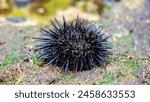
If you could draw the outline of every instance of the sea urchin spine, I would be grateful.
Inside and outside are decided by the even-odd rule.
[[[53,28],[51,29],[46,29],[48,30],[42,29],[43,33],[44,31],[45,38],[35,38],[38,40],[43,43],[37,46],[36,45],[36,50],[42,50],[39,56],[38,55],[38,59],[44,59],[44,63],[47,65],[57,66],[64,70],[65,74],[66,74],[68,70],[71,70],[76,72],[78,71],[91,69],[95,67],[100,67],[104,68],[107,62],[109,62],[109,57],[112,53],[107,49],[111,49],[107,41],[108,37],[103,37],[104,34],[101,34],[102,29],[104,28],[100,27],[102,26],[96,27],[94,22],[92,20],[88,25],[84,19],[80,20],[79,20],[78,16],[75,22],[72,22],[66,21],[65,17],[63,17],[63,21],[62,25],[56,18],[54,18],[56,23],[53,22],[55,21],[50,21],[51,24]]]

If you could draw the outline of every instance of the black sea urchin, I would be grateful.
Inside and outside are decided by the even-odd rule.
[[[61,68],[65,73],[69,70],[71,70],[76,72],[78,71],[91,69],[95,67],[105,67],[107,61],[108,63],[109,59],[109,55],[112,53],[107,50],[112,48],[109,46],[107,41],[108,37],[103,38],[103,34],[101,34],[102,28],[101,26],[97,27],[95,25],[93,21],[91,21],[88,25],[85,20],[81,20],[77,17],[76,21],[72,22],[66,21],[65,17],[63,17],[63,21],[62,25],[56,18],[54,18],[56,23],[55,25],[54,21],[50,21],[53,28],[45,30],[46,29],[42,29],[46,38],[35,38],[38,40],[43,43],[40,45],[36,46],[37,51],[42,49],[42,51],[38,57],[38,59],[44,59],[45,64],[48,65],[57,66]]]

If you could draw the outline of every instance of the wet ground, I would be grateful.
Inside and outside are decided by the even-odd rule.
[[[0,26],[0,84],[90,84],[94,85],[99,84],[150,84],[150,10],[149,12],[150,6],[150,0],[122,0],[116,3],[112,3],[109,10],[107,11],[97,20],[97,16],[93,16],[97,23],[104,25],[105,29],[103,32],[107,35],[111,36],[109,40],[113,47],[112,51],[113,55],[110,63],[107,65],[106,70],[99,68],[95,68],[89,71],[84,71],[76,73],[69,72],[68,74],[64,76],[63,72],[61,72],[59,68],[52,70],[49,65],[48,67],[43,66],[43,62],[36,60],[37,54],[34,50],[35,46],[38,43],[32,38],[42,36],[39,29],[46,26],[41,24],[35,25],[29,25],[25,24],[25,26],[19,26],[19,24],[14,24],[1,20],[0,21],[1,25]],[[69,10],[71,10],[74,8],[70,8],[70,9],[62,12],[67,15]],[[71,16],[67,16],[68,19]]]

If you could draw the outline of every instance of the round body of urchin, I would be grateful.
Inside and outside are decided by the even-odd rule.
[[[85,23],[87,22],[83,19],[79,20],[78,16],[75,22],[66,21],[65,17],[63,15],[63,23],[61,23],[55,18],[54,17],[55,21],[50,20],[52,27],[51,29],[40,29],[42,30],[45,37],[41,38],[35,38],[39,41],[42,42],[41,44],[36,46],[36,50],[40,50],[40,53],[37,59],[44,59],[44,63],[47,65],[51,65],[55,67],[60,67],[66,74],[69,69],[69,71],[73,71],[75,72],[85,70],[89,70],[95,67],[97,67],[104,68],[107,62],[109,62],[109,58],[112,53],[108,50],[111,49],[111,48],[107,41],[108,37],[104,37],[103,38],[104,34],[101,34],[102,28],[103,30],[102,26],[97,27],[94,22],[94,21],[89,22],[91,23]]]

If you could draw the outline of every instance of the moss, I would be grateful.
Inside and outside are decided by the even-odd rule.
[[[100,24],[104,26],[106,28],[113,27],[114,23],[113,25],[113,21],[109,20],[106,20],[104,19],[100,21]]]
[[[12,85],[13,83],[12,82],[8,80],[8,81],[3,82],[3,85]]]
[[[59,9],[64,9],[68,7],[69,7],[70,3],[69,0],[51,0],[51,1],[47,3],[44,5],[47,9],[49,14],[55,14],[55,12]]]
[[[119,69],[125,69],[126,67],[125,63],[122,62],[118,60],[117,60],[113,62],[112,63]]]
[[[116,75],[115,77],[114,73],[112,73],[108,72],[110,73],[105,73],[104,75],[104,79],[97,82],[99,83],[96,84],[107,84],[115,80],[116,79]]]
[[[22,61],[23,59],[23,55],[20,50],[21,49],[16,48],[11,50],[9,55],[5,57],[5,60],[1,63],[1,67],[5,67],[4,68],[8,67],[8,65],[18,62]]]
[[[6,17],[20,18],[18,17],[26,18],[36,18],[38,21],[44,23],[42,22],[47,23],[47,20],[51,19],[53,16],[57,11],[57,10],[61,10],[66,8],[70,6],[70,0],[42,0],[44,1],[34,3],[27,7],[29,7],[28,9],[22,8],[18,8],[14,6],[13,9],[9,9],[12,11],[9,13],[7,13],[7,15],[2,14]],[[5,9],[4,13],[6,11]],[[1,8],[0,11],[1,13]]]
[[[136,53],[137,55],[137,50],[135,44],[135,40],[133,36],[134,35],[128,35],[116,34],[113,39],[114,39],[115,43],[113,43],[113,47],[115,48],[122,49],[126,48],[126,52],[127,51],[130,53],[135,55]]]
[[[65,80],[68,81],[74,80],[75,78],[75,76],[73,75],[67,75],[69,76],[65,76]]]
[[[35,16],[38,20],[39,21],[43,23],[47,23],[45,24],[49,23],[47,22],[48,20],[53,18],[53,15],[58,11],[56,10],[61,10],[66,8],[69,7],[70,3],[70,0],[51,0],[45,3],[43,3],[39,2],[41,3],[36,3],[31,6],[30,9],[30,15]]]
[[[135,61],[130,61],[132,62],[126,62],[127,65],[132,68],[139,68],[140,66],[139,62]]]
[[[119,56],[120,59],[126,58],[128,56],[124,53],[120,53]]]
[[[11,16],[15,18],[20,17],[27,17],[27,15],[26,15],[24,10],[19,8],[18,10],[18,8],[14,8],[14,9],[11,14]]]
[[[68,0],[51,0],[48,5],[50,4],[52,7],[57,7],[61,9],[65,9],[65,8],[69,7],[70,3],[70,1]],[[49,5],[49,7],[50,7],[50,6]]]
[[[133,40],[133,36],[131,35],[123,35],[121,36],[116,36],[116,40],[120,42],[121,41],[129,41]]]
[[[62,80],[61,78],[63,84],[69,84],[67,83],[72,84],[74,84],[74,82],[76,78],[73,74],[69,74],[67,75],[63,77],[62,76]]]
[[[43,66],[44,64],[44,60],[43,59],[37,60],[38,55],[36,54],[34,54],[31,58],[31,59],[33,62],[35,66]]]
[[[48,9],[43,6],[45,5],[39,4],[35,4],[37,5],[33,5],[30,9],[30,12],[33,14],[38,14],[36,15],[44,16],[48,15]]]
[[[2,30],[2,27],[0,25],[0,30]]]
[[[148,55],[146,54],[142,55],[141,54],[140,59],[143,60],[148,59]]]

